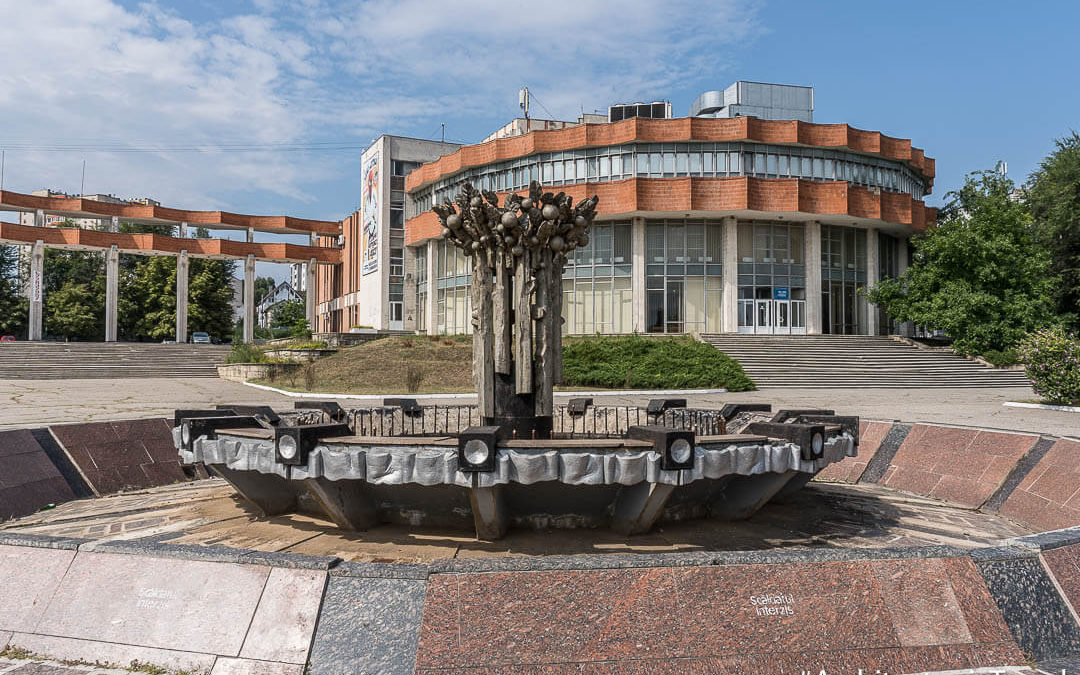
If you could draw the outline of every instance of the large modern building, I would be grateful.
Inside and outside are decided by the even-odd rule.
[[[567,334],[628,333],[879,334],[895,328],[867,302],[862,290],[883,277],[898,275],[908,264],[907,238],[935,222],[936,212],[922,201],[933,185],[934,162],[908,140],[838,124],[812,124],[812,88],[739,82],[726,90],[702,94],[690,109],[701,116],[670,119],[636,116],[613,122],[591,114],[574,123],[536,125],[511,123],[482,144],[461,146],[383,136],[364,155],[363,207],[343,224],[343,266],[319,268],[318,330],[343,331],[357,325],[435,333],[470,333],[469,261],[444,241],[432,205],[452,198],[465,182],[503,194],[524,193],[533,179],[576,198],[599,195],[598,215],[588,247],[574,251],[563,278],[565,330]]]

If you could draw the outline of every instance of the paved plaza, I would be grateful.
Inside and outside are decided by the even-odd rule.
[[[296,399],[225,380],[200,378],[178,379],[132,379],[40,380],[0,380],[0,429],[80,422],[91,422],[165,416],[170,417],[175,409],[208,407],[221,403],[265,404],[288,409]],[[1080,435],[1080,414],[1047,410],[1006,407],[1003,402],[1037,399],[1030,388],[964,389],[809,389],[775,388],[751,392],[688,396],[691,406],[716,407],[729,402],[768,402],[779,408],[834,408],[838,413],[858,415],[866,419],[943,423],[1071,436]],[[596,404],[641,404],[650,397],[646,395],[596,397]],[[345,408],[372,405],[371,401],[341,400]],[[557,403],[574,394],[556,392]]]

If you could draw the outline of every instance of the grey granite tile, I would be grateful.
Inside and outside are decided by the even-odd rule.
[[[1015,543],[1021,545],[1028,545],[1036,547],[1040,550],[1048,550],[1076,544],[1080,544],[1080,527],[1072,527],[1064,529],[1049,531],[1010,539],[1007,543]]]
[[[1019,646],[1038,661],[1071,656],[1080,652],[1080,629],[1068,608],[1037,558],[978,562],[977,566]]]
[[[1015,560],[1028,558],[1033,559],[1037,558],[1039,550],[1036,546],[1017,544],[1008,541],[1002,545],[970,550],[970,555],[976,563],[982,562]]]
[[[882,441],[874,455],[869,461],[858,482],[876,484],[881,480],[896,454],[911,430],[913,425],[900,423],[895,423]]]
[[[342,562],[330,570],[331,576],[362,578],[406,579],[423,580],[427,579],[429,575],[429,566],[420,564],[406,564],[355,562]]]
[[[148,541],[132,540],[130,541],[94,541],[80,546],[80,551],[119,554],[137,555],[150,557],[211,562],[241,563],[248,554],[258,552],[248,549],[237,549],[221,546],[205,546],[158,543]]]
[[[245,552],[239,561],[246,564],[260,564],[274,567],[295,569],[328,570],[339,564],[342,560],[336,557],[260,551]]]
[[[90,541],[87,539],[41,535],[15,532],[16,531],[0,531],[0,544],[4,545],[67,550],[77,550],[79,546]]]
[[[332,576],[329,581],[308,664],[309,675],[339,675],[344,672],[359,675],[408,675],[413,673],[427,583],[416,580],[342,577]]]

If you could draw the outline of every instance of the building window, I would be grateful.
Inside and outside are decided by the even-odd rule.
[[[867,327],[866,315],[867,304],[864,292],[866,283],[866,230],[847,227],[821,225],[822,273],[822,322],[823,332],[833,334],[864,334]]]
[[[806,279],[804,227],[800,224],[765,223],[761,222],[745,223],[738,224],[738,331],[746,333],[805,333]]]
[[[722,326],[722,291],[723,287],[722,256],[723,231],[721,223],[716,221],[670,219],[646,222],[646,330],[650,332],[671,333],[699,333],[720,331]]]
[[[586,246],[576,249],[570,254],[563,276],[563,302],[564,334],[620,333],[633,333],[632,300],[632,281],[631,227],[629,223],[594,224],[590,232],[590,241]]]
[[[445,240],[438,240],[436,244],[436,332],[443,334],[460,334],[471,333],[470,307],[471,261],[457,248]]]

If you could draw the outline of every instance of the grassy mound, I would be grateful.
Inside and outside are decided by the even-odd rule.
[[[449,393],[474,391],[471,368],[472,340],[470,335],[452,336],[415,336],[382,338],[354,347],[339,350],[335,355],[306,364],[288,374],[260,383],[291,390],[347,394],[396,394],[415,393]],[[663,389],[696,388],[726,388],[731,391],[754,390],[754,384],[744,373],[739,363],[712,347],[688,337],[597,336],[565,339],[563,354],[564,388]]]
[[[354,347],[339,350],[337,354],[304,365],[292,373],[259,383],[292,390],[347,394],[408,394],[410,380],[417,385],[414,393],[449,393],[474,391],[471,372],[472,345],[470,336],[408,336],[382,338]]]
[[[563,385],[571,387],[587,387],[643,389],[723,388],[733,391],[747,391],[756,388],[739,363],[711,346],[689,337],[651,338],[634,335],[630,336],[610,336],[569,339],[564,342],[563,357]]]

